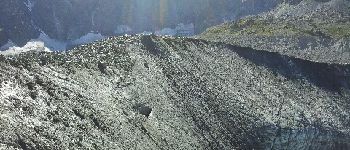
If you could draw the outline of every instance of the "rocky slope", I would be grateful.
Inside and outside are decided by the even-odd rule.
[[[350,60],[350,0],[305,0],[296,5],[283,4],[270,12],[255,16],[248,17],[235,22],[225,24],[209,29],[201,35],[201,38],[214,41],[220,41],[237,45],[275,52],[318,62],[323,62],[349,64]]]
[[[29,40],[38,38],[41,33],[45,33],[50,38],[64,42],[68,41],[68,43],[85,35],[91,32],[98,33],[108,36],[117,34],[134,33],[140,33],[146,31],[154,32],[160,31],[164,28],[171,29],[179,28],[178,24],[192,25],[194,26],[184,33],[179,31],[176,34],[185,35],[197,34],[203,31],[208,27],[219,24],[227,20],[233,20],[251,14],[255,14],[269,10],[282,0],[222,0],[218,2],[215,0],[179,0],[175,1],[169,0],[104,0],[100,1],[92,0],[60,0],[56,1],[48,0],[2,0],[0,3],[0,28],[4,30],[0,30],[0,48],[10,40],[19,46],[25,45]]]
[[[350,66],[313,62],[269,52],[195,39],[146,36],[133,36],[131,37],[113,37],[94,43],[78,47],[70,51],[57,53],[35,52],[22,53],[18,55],[0,56],[0,149],[345,149],[350,149],[350,102]]]

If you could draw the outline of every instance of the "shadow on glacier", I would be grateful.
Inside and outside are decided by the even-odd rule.
[[[332,129],[328,129],[324,127],[316,125],[307,126],[300,128],[280,128],[271,124],[270,126],[263,126],[255,129],[251,131],[253,134],[258,135],[254,138],[248,138],[246,145],[243,147],[246,149],[320,149],[329,149],[346,150],[350,148],[350,144],[346,141],[350,141],[350,137],[347,135],[338,131]],[[247,135],[252,135],[248,133]]]
[[[350,65],[337,64],[333,64],[314,62],[310,61],[279,54],[280,53],[257,50],[250,48],[245,48],[231,45],[227,45],[231,50],[235,52],[240,56],[250,61],[259,66],[263,66],[271,70],[275,73],[281,74],[287,78],[294,80],[299,79],[305,79],[311,83],[324,89],[334,92],[340,93],[342,89],[349,89],[350,81]]]

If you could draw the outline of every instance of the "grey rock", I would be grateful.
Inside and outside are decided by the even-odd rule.
[[[349,48],[350,38],[350,1],[346,0],[305,0],[296,5],[292,5],[284,3],[280,5],[275,9],[267,13],[260,14],[255,16],[250,16],[238,21],[224,24],[209,29],[198,37],[208,40],[227,43],[247,47],[251,47],[255,49],[281,53],[282,54],[300,58],[317,62],[344,64],[350,64],[350,58]]]
[[[349,149],[350,131],[350,93],[349,89],[350,79],[350,65],[344,65],[313,62],[276,53],[257,50],[197,39],[148,36],[133,36],[129,37],[113,37],[97,42],[75,48],[70,51],[57,53],[31,52],[10,56],[0,56],[0,149]],[[104,64],[103,70],[108,73],[101,72],[100,62]],[[155,49],[162,53],[154,53]],[[47,63],[40,63],[44,59]]]

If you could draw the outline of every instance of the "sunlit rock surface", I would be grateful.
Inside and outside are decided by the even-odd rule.
[[[350,0],[305,0],[296,5],[284,4],[280,5],[275,9],[267,13],[260,14],[256,16],[252,16],[233,22],[220,25],[209,29],[199,37],[207,40],[224,42],[245,47],[251,47],[258,50],[265,50],[273,52],[278,52],[282,54],[313,61],[340,64],[350,64]]]
[[[350,133],[350,105],[349,100],[350,66],[313,62],[264,51],[256,51],[252,49],[194,39],[147,36],[130,36],[126,37],[113,37],[87,45],[80,46],[70,51],[60,53],[30,52],[7,56],[0,56],[0,149],[299,149],[349,149]]]

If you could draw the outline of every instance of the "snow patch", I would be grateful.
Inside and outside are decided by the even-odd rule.
[[[55,39],[49,37],[45,32],[41,31],[41,33],[38,38],[34,39],[33,39],[24,46],[23,47],[19,47],[14,43],[10,40],[4,45],[0,47],[0,51],[5,51],[0,53],[1,54],[13,53],[15,54],[27,51],[30,51],[34,49],[40,49],[44,48],[45,50],[54,51],[60,51],[67,50],[68,47],[78,45],[85,44],[93,42],[97,40],[100,40],[105,38],[106,37],[99,33],[89,33],[79,38],[72,41],[62,41]]]
[[[155,31],[155,34],[158,35],[168,35],[173,36],[177,35],[182,36],[190,36],[194,35],[194,25],[193,23],[187,24],[186,24],[181,23],[177,25],[174,29],[170,28],[165,28],[161,30],[157,31]]]
[[[153,33],[149,31],[145,31],[139,34],[137,35],[152,35]]]
[[[10,40],[8,40],[8,42],[4,45],[0,47],[0,51],[3,51],[9,49],[11,47],[13,47],[17,45],[15,44]]]
[[[38,41],[31,41],[29,42],[25,45],[23,47],[19,47],[15,46],[11,47],[7,50],[5,51],[1,51],[0,54],[5,55],[14,55],[26,52],[33,51],[42,51],[51,52],[46,46],[45,48],[44,42]]]
[[[194,31],[195,28],[193,23],[187,24],[180,23],[180,25],[179,23],[175,29],[177,33],[177,35],[186,36],[190,36],[194,35],[195,32]]]
[[[130,27],[126,25],[119,25],[115,31],[113,32],[116,34],[121,34],[128,33],[132,31],[131,27]]]
[[[50,38],[48,35],[43,32],[42,31],[40,35],[36,40],[44,42],[46,47],[50,48],[49,49],[57,51],[62,50],[66,50],[67,46],[67,42],[61,41],[54,39]]]
[[[158,35],[167,35],[174,36],[178,33],[177,32],[175,29],[168,28],[164,28],[164,29],[157,31],[155,31],[155,34]]]
[[[105,38],[104,36],[99,33],[89,33],[83,36],[78,39],[75,40],[70,43],[73,45],[77,45],[89,43],[93,42],[97,40],[99,40]]]
[[[98,40],[105,38],[106,37],[99,33],[88,33],[85,35],[77,39],[70,41],[61,41],[54,39],[50,38],[48,35],[43,32],[42,32],[37,40],[45,43],[45,46],[54,51],[58,51],[67,50],[68,47],[78,45],[90,43],[95,41]]]

